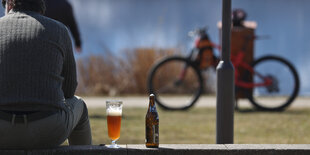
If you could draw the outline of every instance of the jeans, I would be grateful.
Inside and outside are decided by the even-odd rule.
[[[68,138],[69,145],[91,145],[92,139],[87,107],[83,100],[76,96],[65,101],[66,109],[62,110],[58,110],[55,114],[49,116],[35,121],[26,121],[22,123],[15,123],[0,119],[0,149],[23,149],[46,148],[51,148],[56,147],[60,145]]]

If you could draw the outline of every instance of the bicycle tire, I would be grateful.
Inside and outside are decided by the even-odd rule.
[[[299,77],[296,70],[292,64],[286,60],[280,57],[276,56],[270,56],[265,56],[260,58],[253,62],[252,66],[256,72],[258,68],[259,70],[259,65],[269,63],[276,63],[281,64],[281,65],[280,69],[276,70],[273,72],[268,71],[268,76],[272,77],[272,78],[276,79],[277,84],[276,84],[278,88],[276,88],[276,86],[262,88],[268,91],[265,92],[269,93],[276,92],[276,90],[280,91],[284,88],[288,88],[289,89],[285,89],[283,90],[287,90],[288,94],[284,95],[279,93],[278,95],[283,97],[278,97],[277,100],[273,100],[274,103],[269,102],[268,105],[266,101],[266,103],[259,102],[256,96],[255,97],[256,93],[260,95],[260,94],[256,92],[258,87],[254,88],[253,92],[249,98],[250,101],[257,109],[267,111],[282,111],[286,109],[295,99],[297,96],[299,91],[300,83]],[[288,81],[288,79],[283,83],[284,82],[280,83],[278,80],[281,78],[288,78],[291,76],[292,80]],[[285,100],[275,106],[270,106],[271,104],[275,104],[276,101],[283,98],[285,99]],[[267,70],[268,70],[274,66],[268,65],[268,69],[264,68],[263,69],[266,77]],[[288,73],[284,76],[282,76],[282,71]],[[293,85],[290,87],[293,87],[291,91],[289,93],[290,85]],[[254,74],[254,83],[256,83],[255,79],[256,79]],[[274,91],[271,89],[275,89]]]
[[[151,69],[148,76],[148,88],[149,92],[154,94],[156,103],[161,107],[166,110],[186,110],[192,107],[196,102],[199,98],[203,90],[203,79],[199,70],[191,61],[185,58],[178,56],[171,56],[166,58],[165,58],[154,65]],[[179,72],[180,68],[176,67],[187,65],[189,73],[187,73],[193,77],[186,76],[184,81],[180,84],[183,86],[185,85],[190,86],[194,86],[196,87],[186,90],[181,90],[180,86],[176,86],[176,76]],[[172,96],[182,97],[185,98],[188,94],[191,96],[187,101],[178,99],[185,103],[176,103],[178,104],[173,103],[173,104],[169,102],[169,97]],[[175,87],[173,86],[180,87],[175,90],[173,88],[170,92],[168,86]],[[165,92],[158,88],[161,86],[167,87]],[[186,79],[186,77],[195,78],[190,80]],[[175,101],[170,101],[173,102]]]

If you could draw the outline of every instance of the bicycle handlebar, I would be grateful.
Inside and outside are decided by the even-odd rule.
[[[198,28],[188,32],[188,36],[193,37],[197,35],[207,34],[206,33],[208,29],[208,26],[203,26],[205,27]]]

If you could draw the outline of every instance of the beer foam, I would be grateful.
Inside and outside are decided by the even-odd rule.
[[[107,111],[107,116],[122,116],[122,111],[118,109],[107,109],[106,113]]]

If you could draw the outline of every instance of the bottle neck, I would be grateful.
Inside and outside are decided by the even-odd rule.
[[[156,105],[154,101],[155,100],[150,99],[148,110],[150,112],[156,112],[157,110],[156,109]]]

